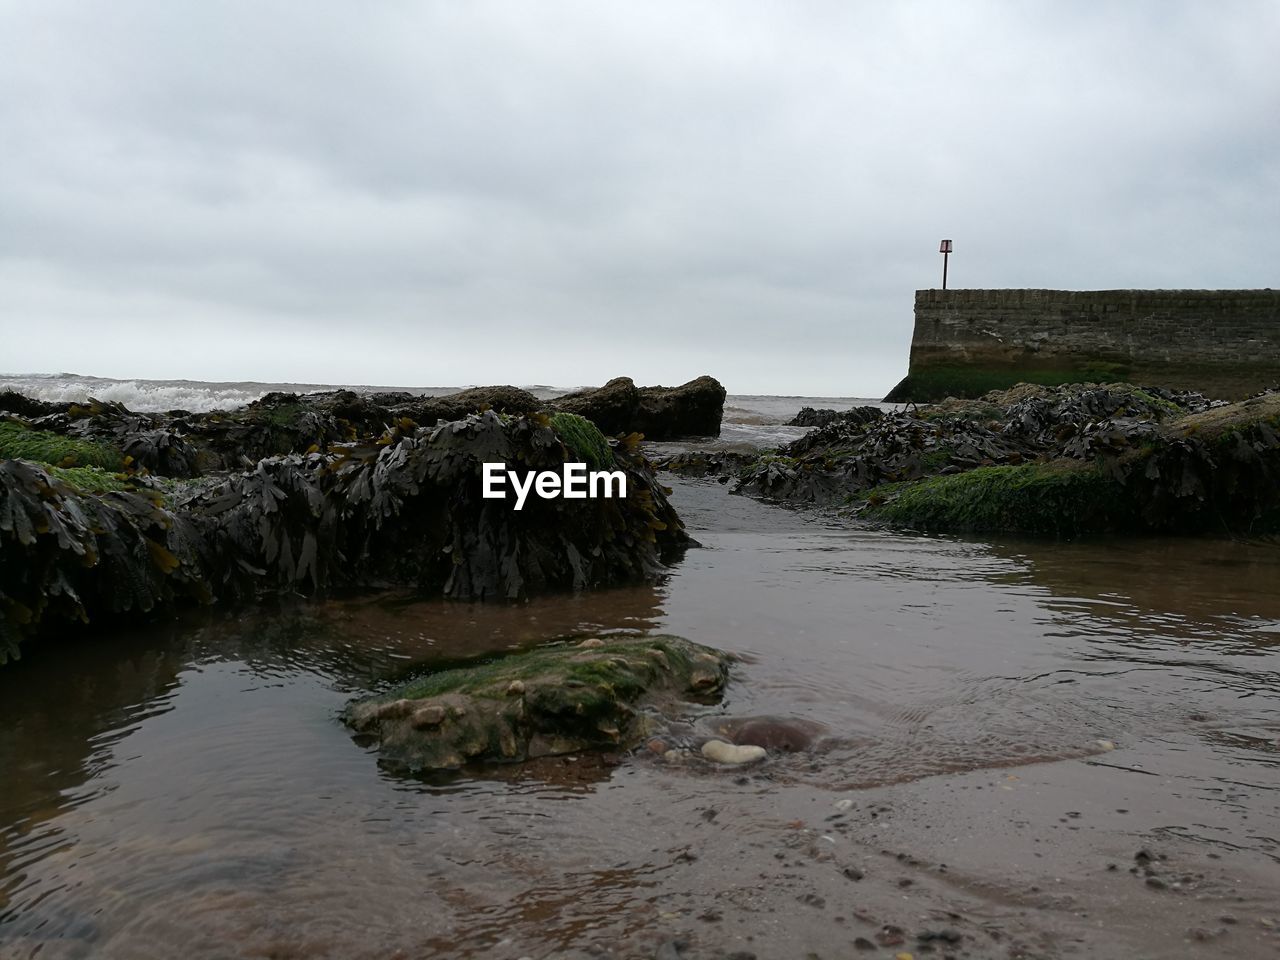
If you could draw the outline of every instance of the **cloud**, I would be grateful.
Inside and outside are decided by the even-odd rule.
[[[1280,11],[1271,3],[1140,3],[1084,9],[1048,3],[559,2],[383,3],[78,4],[51,2],[0,5],[0,142],[7,144],[0,188],[0,367],[13,371],[73,369],[99,375],[431,384],[497,381],[585,384],[623,373],[658,383],[713,372],[734,391],[879,395],[905,371],[913,290],[938,283],[937,238],[953,237],[952,283],[959,286],[1270,286],[1277,204]]]

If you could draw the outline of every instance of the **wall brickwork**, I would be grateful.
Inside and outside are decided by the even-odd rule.
[[[1118,380],[1196,390],[1227,398],[1239,398],[1280,383],[1280,290],[1138,290],[1066,291],[1035,289],[995,289],[987,290],[917,290],[909,375],[889,397],[896,399],[933,400],[941,394],[972,395],[1022,380],[1049,383],[1085,379]]]

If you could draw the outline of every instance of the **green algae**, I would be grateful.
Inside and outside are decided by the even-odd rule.
[[[50,431],[31,428],[11,421],[1,421],[0,426],[0,459],[21,459],[61,467],[96,467],[116,472],[124,467],[124,458],[120,451],[108,445],[72,437]]]
[[[547,644],[533,649],[475,661],[447,664],[384,693],[350,704],[342,718],[358,735],[376,739],[383,759],[417,770],[455,769],[469,762],[508,762],[599,747],[627,748],[648,733],[648,713],[671,701],[714,702],[728,680],[729,655],[673,636],[628,635]]]
[[[422,699],[445,694],[504,697],[506,688],[513,680],[532,681],[552,673],[562,682],[610,686],[618,690],[633,691],[657,677],[656,659],[649,655],[647,660],[634,658],[635,653],[656,650],[663,654],[671,668],[688,673],[692,666],[689,642],[660,636],[638,640],[632,635],[619,638],[600,638],[603,645],[584,648],[568,641],[549,644],[531,649],[478,660],[448,662],[429,673],[390,690],[374,699],[384,701],[399,699]]]
[[[982,467],[961,473],[878,487],[867,494],[863,516],[920,530],[1001,531],[1072,537],[1083,532],[1126,529],[1132,526],[1132,512],[1123,486],[1092,464],[1057,461],[1051,463]]]
[[[46,470],[49,475],[65,483],[78,493],[85,494],[98,494],[134,490],[133,486],[126,475],[92,466],[76,467],[67,467],[47,466]]]
[[[614,455],[605,436],[593,422],[576,414],[560,412],[551,415],[550,424],[570,452],[582,462],[601,470],[614,468]]]

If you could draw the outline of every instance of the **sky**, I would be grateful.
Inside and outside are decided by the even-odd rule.
[[[734,392],[878,397],[906,373],[915,289],[941,286],[940,238],[954,239],[948,286],[1086,289],[1280,287],[1280,5],[1273,0],[1074,3],[811,0],[466,0],[376,3],[0,0],[0,373],[73,372],[97,376],[427,385],[490,383],[585,385],[626,374],[642,384],[678,383],[708,372]]]

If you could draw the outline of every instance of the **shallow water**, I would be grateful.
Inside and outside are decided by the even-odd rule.
[[[1132,952],[1132,941],[1191,943],[1182,931],[1232,909],[1231,939],[1202,945],[1238,956],[1275,956],[1273,906],[1280,890],[1280,555],[1277,544],[1165,540],[1065,544],[926,538],[866,530],[728,495],[716,482],[676,481],[674,501],[703,547],[692,552],[664,584],[506,606],[470,606],[383,595],[228,616],[198,616],[135,634],[32,647],[26,660],[0,670],[0,953],[5,958],[560,956],[587,949],[650,957],[661,942],[681,936],[695,957],[748,947],[764,956],[837,955],[884,923],[947,917],[981,948],[1026,941],[1032,956],[1072,952],[1083,940],[1095,956]],[[627,756],[612,766],[589,756],[427,782],[384,769],[336,721],[343,703],[436,659],[609,630],[661,630],[732,650],[744,657],[724,705],[689,716],[706,730],[722,719],[769,715],[816,720],[829,731],[815,752],[780,756],[742,775]],[[1126,872],[1134,849],[1153,844],[1189,875],[1158,891]],[[869,876],[855,887],[833,867],[853,864]]]

